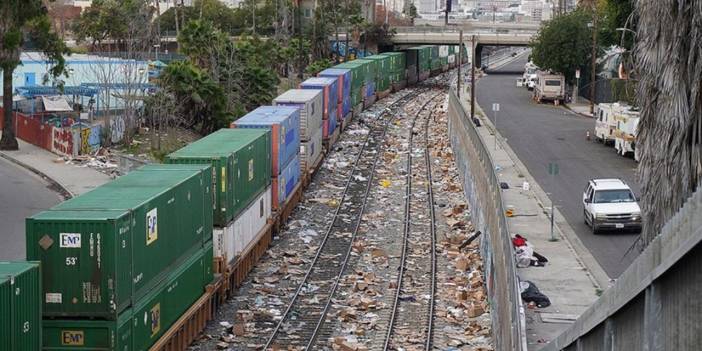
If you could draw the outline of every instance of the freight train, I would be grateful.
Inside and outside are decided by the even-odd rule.
[[[168,155],[164,164],[149,164],[95,189],[26,219],[26,262],[0,262],[0,350],[26,351],[43,350],[183,350],[194,340],[224,301],[244,279],[271,242],[272,236],[287,220],[323,159],[352,118],[380,98],[455,67],[458,63],[458,47],[426,45],[367,57],[339,64],[320,73],[274,99],[273,106],[261,106],[222,129]]]

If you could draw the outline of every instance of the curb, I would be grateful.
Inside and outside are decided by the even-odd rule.
[[[608,288],[611,282],[609,277],[602,268],[591,253],[585,246],[577,235],[557,208],[556,207],[554,218],[556,223],[556,227],[559,233],[573,253],[576,259],[583,267],[586,271],[588,276],[595,287],[603,289]],[[521,170],[525,177],[532,185],[532,189],[535,197],[541,207],[546,208],[544,199],[548,199],[548,197],[539,184],[528,171],[526,167],[519,159],[509,145],[494,127],[490,120],[476,101],[476,117],[480,119],[484,126],[488,127],[499,136],[498,142],[508,155],[517,168]]]
[[[53,190],[63,197],[64,201],[73,198],[74,194],[69,191],[65,186],[56,180],[50,177],[43,172],[25,163],[20,161],[15,158],[10,156],[6,153],[0,151],[0,157],[1,157],[37,175],[47,182],[49,183],[49,188]]]
[[[583,117],[590,119],[594,119],[595,117],[591,115],[578,112],[577,112],[572,109],[571,108],[569,104],[563,104],[563,105],[566,109],[572,113],[577,115]]]

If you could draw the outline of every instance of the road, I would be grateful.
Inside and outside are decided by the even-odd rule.
[[[593,134],[595,120],[577,115],[563,108],[533,103],[530,98],[531,92],[515,86],[517,75],[509,74],[496,74],[500,71],[512,72],[523,70],[527,58],[523,54],[520,58],[498,69],[496,73],[490,74],[477,82],[476,94],[477,100],[494,123],[494,117],[490,109],[492,103],[500,103],[500,111],[497,117],[497,129],[542,188],[547,192],[580,239],[611,278],[617,278],[630,264],[637,255],[635,248],[625,256],[638,235],[629,233],[610,233],[594,235],[583,219],[582,192],[588,180],[594,178],[620,178],[629,184],[638,196],[640,188],[636,181],[635,169],[637,164],[631,159],[621,157],[611,148],[595,142],[586,140],[586,130]],[[548,165],[551,161],[559,165],[559,174],[555,176],[548,175]]]
[[[0,227],[0,261],[7,260],[25,260],[25,218],[37,212],[48,208],[58,203],[61,199],[57,193],[48,188],[48,184],[36,175],[24,169],[5,159],[0,157],[0,219],[2,223]]]

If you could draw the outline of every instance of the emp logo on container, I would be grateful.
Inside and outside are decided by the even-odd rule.
[[[63,248],[81,248],[81,234],[79,233],[60,233],[60,247]]]
[[[85,341],[84,332],[80,331],[65,330],[61,332],[61,341],[62,345],[71,346],[83,346]]]
[[[149,245],[158,239],[158,231],[157,208],[153,208],[153,209],[146,213],[146,244]]]

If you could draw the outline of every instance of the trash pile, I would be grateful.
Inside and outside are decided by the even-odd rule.
[[[435,202],[437,206],[437,227],[440,244],[438,258],[437,295],[434,334],[434,347],[443,350],[492,350],[491,321],[484,278],[483,263],[480,253],[480,232],[476,232],[470,219],[471,212],[466,202],[461,179],[455,162],[448,135],[446,108],[447,100],[430,126],[432,143],[431,155]]]
[[[73,157],[63,157],[57,158],[54,162],[59,163],[63,163],[80,167],[88,167],[115,178],[120,175],[121,175],[118,170],[118,162],[116,158],[108,148],[100,147],[93,152],[87,155],[81,155]]]

